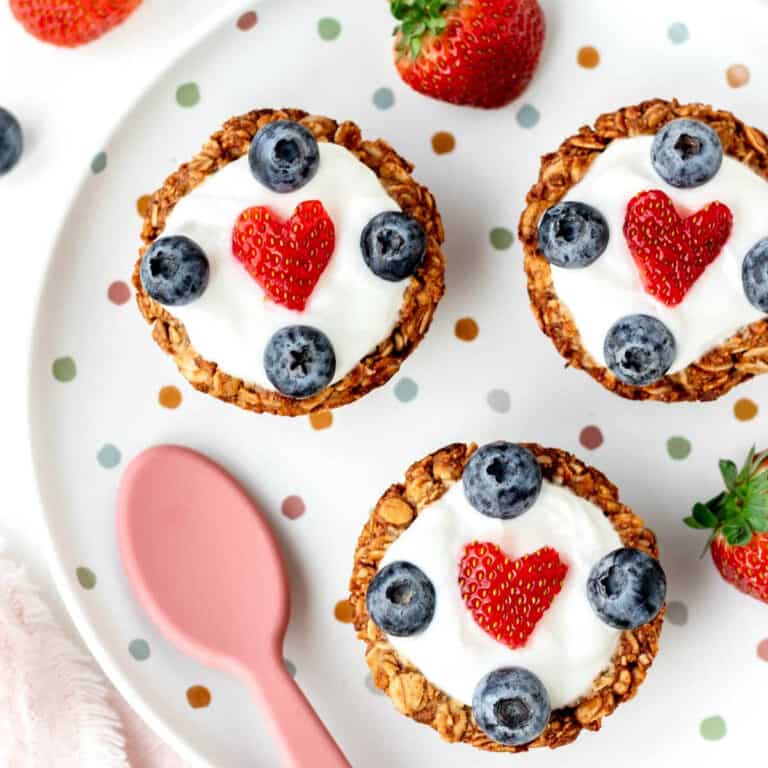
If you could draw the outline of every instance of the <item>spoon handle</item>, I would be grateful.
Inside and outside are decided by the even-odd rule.
[[[253,665],[248,672],[248,677],[262,704],[262,711],[270,716],[281,750],[286,768],[351,768],[349,763],[299,687],[288,673],[281,658],[280,663]]]

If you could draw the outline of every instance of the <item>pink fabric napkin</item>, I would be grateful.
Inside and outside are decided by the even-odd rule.
[[[0,544],[0,764],[6,768],[184,768],[184,763],[144,725],[107,681],[93,660],[61,630],[22,569],[6,557]]]

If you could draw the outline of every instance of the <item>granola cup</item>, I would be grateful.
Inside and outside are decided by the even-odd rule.
[[[553,710],[548,725],[535,740],[520,746],[506,746],[490,739],[478,726],[471,707],[450,697],[430,681],[392,646],[386,635],[371,619],[366,606],[366,593],[389,546],[403,534],[426,507],[436,501],[460,478],[467,463],[478,446],[474,444],[452,444],[423,458],[407,470],[404,483],[393,484],[381,497],[359,537],[350,584],[350,601],[354,609],[354,628],[366,647],[366,660],[376,686],[388,695],[399,712],[434,729],[445,741],[464,743],[490,752],[521,752],[540,747],[558,748],[573,742],[582,730],[599,731],[603,719],[636,694],[657,654],[665,606],[653,620],[637,629],[621,632],[610,664],[593,682],[591,692],[571,705]],[[561,485],[600,508],[625,546],[641,550],[658,559],[656,537],[628,507],[620,503],[618,489],[601,473],[563,450],[531,444],[521,444],[535,455],[545,480]]]
[[[432,194],[411,177],[412,165],[401,157],[384,140],[368,141],[363,139],[357,125],[348,121],[342,122],[292,109],[260,109],[229,119],[220,130],[216,131],[192,160],[180,166],[151,197],[145,216],[141,235],[143,243],[132,277],[139,311],[152,327],[152,337],[160,348],[174,360],[181,374],[198,390],[249,411],[298,416],[340,407],[354,401],[387,382],[427,333],[436,307],[444,291],[444,257],[440,248],[444,238],[442,223]],[[310,397],[295,399],[229,374],[214,361],[206,359],[197,351],[184,326],[170,311],[151,298],[144,289],[139,272],[142,256],[150,245],[162,234],[168,217],[178,201],[227,164],[247,154],[252,139],[261,127],[276,120],[292,120],[300,123],[313,133],[318,142],[331,142],[344,147],[375,173],[387,194],[408,214],[422,225],[426,234],[426,249],[422,263],[404,284],[402,303],[391,333],[383,339],[345,375]]]
[[[524,248],[524,262],[532,311],[542,331],[550,338],[568,366],[583,370],[607,389],[627,399],[671,402],[713,400],[727,393],[731,388],[768,370],[768,320],[759,320],[746,326],[679,372],[665,376],[648,386],[632,386],[621,381],[607,368],[596,362],[583,346],[578,328],[568,307],[560,301],[554,286],[551,267],[539,248],[538,225],[544,213],[563,198],[587,173],[591,164],[615,139],[654,134],[665,124],[677,118],[691,118],[706,124],[717,132],[725,152],[768,181],[768,138],[763,132],[742,122],[729,112],[714,109],[704,104],[681,104],[676,101],[654,99],[599,116],[594,127],[583,126],[576,135],[566,139],[557,150],[542,157],[538,181],[529,191],[519,225],[519,236]]]

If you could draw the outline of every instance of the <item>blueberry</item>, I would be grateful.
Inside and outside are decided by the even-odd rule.
[[[609,626],[623,630],[640,627],[655,618],[664,604],[666,593],[666,577],[663,569],[656,559],[637,549],[629,548],[620,548],[604,556],[591,570],[587,584],[587,597],[596,615]]]
[[[694,120],[678,119],[668,123],[655,135],[651,150],[651,161],[656,171],[663,180],[677,188],[689,188],[699,186],[713,178],[721,166],[723,155],[722,145],[717,133],[706,124]]]
[[[651,316],[639,314],[624,317],[615,323],[607,333],[604,344],[604,355],[607,366],[620,381],[633,386],[643,386],[651,384],[662,378],[672,365],[676,354],[675,338],[663,322]]]
[[[763,312],[768,313],[768,238],[764,238],[751,248],[744,260],[742,267],[742,281],[745,294],[750,303]]]
[[[20,125],[15,117],[8,111],[0,107],[0,176],[4,175],[14,167],[18,161],[22,153],[23,147],[23,138]]]
[[[257,132],[251,143],[248,156],[250,168],[254,176],[264,185],[273,191],[282,193],[295,191],[307,184],[316,174],[319,164],[319,153],[317,141],[312,133],[302,125],[292,121],[282,120],[267,124]]]
[[[539,245],[546,259],[556,266],[567,268],[582,268],[588,266],[598,259],[606,249],[609,239],[609,229],[606,220],[598,210],[586,204],[573,201],[566,201],[557,204],[546,211],[539,225],[538,234]]]
[[[309,397],[325,388],[331,381],[335,373],[336,363],[335,353],[332,344],[326,335],[316,328],[300,325],[285,327],[275,332],[268,342],[264,355],[264,367],[268,378],[278,391],[285,395],[295,398]]]
[[[208,282],[210,269],[207,256],[197,243],[185,236],[175,235],[160,238],[154,241],[145,253],[141,263],[140,276],[145,289],[151,298],[166,306],[178,306],[185,305],[199,298],[205,292]]]
[[[463,484],[465,496],[470,504],[478,511],[489,517],[504,519],[515,518],[527,511],[535,502],[540,492],[542,484],[542,475],[537,460],[530,451],[520,446],[501,441],[483,445],[475,452],[465,467],[463,474]]]
[[[426,238],[422,225],[411,217],[401,212],[384,212],[377,215],[368,222],[361,235],[361,248],[364,261],[372,272],[383,279],[395,282],[410,276],[421,263],[425,254]]]
[[[516,746],[525,744],[537,738],[548,724],[551,712],[549,696],[541,680],[529,670],[519,667],[507,667],[494,670],[484,677],[475,688],[472,704],[475,720],[486,735],[497,743]]]
[[[435,590],[431,581],[417,566],[405,561],[397,561],[389,564],[379,571],[369,585],[366,597],[366,604],[369,615],[376,625],[390,635],[401,637],[413,635],[422,631],[430,624],[434,615],[436,598]]]

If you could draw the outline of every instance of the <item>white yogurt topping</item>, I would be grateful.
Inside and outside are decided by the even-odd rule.
[[[581,337],[582,345],[598,363],[605,365],[603,347],[607,330],[622,316],[642,313],[657,317],[669,328],[676,340],[677,354],[669,373],[680,371],[723,342],[741,328],[765,316],[747,301],[742,288],[741,267],[745,255],[758,241],[768,235],[768,183],[742,163],[728,156],[713,179],[701,186],[690,189],[676,189],[665,183],[655,171],[650,160],[652,135],[614,140],[594,161],[582,180],[569,191],[565,198],[586,203],[598,209],[607,220],[610,231],[609,245],[602,256],[590,266],[582,269],[552,268],[553,283],[559,298],[570,310]],[[668,307],[646,293],[624,237],[623,228],[627,204],[638,192],[659,188],[669,196],[680,213],[686,215],[702,208],[709,202],[720,201],[729,207],[734,216],[732,234],[720,254],[705,270],[677,307]]]
[[[388,637],[390,643],[434,684],[461,702],[471,705],[474,689],[483,676],[496,668],[513,665],[527,668],[541,679],[549,694],[553,709],[571,704],[590,691],[593,680],[610,664],[620,632],[599,621],[587,601],[586,586],[590,569],[604,555],[622,545],[618,534],[599,508],[562,487],[545,481],[536,504],[519,518],[503,521],[483,516],[466,501],[460,480],[444,496],[421,512],[417,519],[388,549],[381,565],[401,559],[415,564],[431,579],[436,591],[436,607],[433,620],[423,632],[409,637]],[[477,625],[462,599],[458,582],[459,564],[465,545],[475,540],[494,543],[513,559],[548,545],[555,548],[569,569],[562,588],[522,649],[513,650],[492,638]]]
[[[184,234],[199,244],[208,256],[211,268],[209,284],[203,296],[189,305],[171,308],[172,313],[183,323],[197,352],[234,376],[274,390],[263,369],[263,351],[274,332],[287,325],[303,324],[316,327],[329,337],[336,354],[336,380],[343,378],[355,365],[392,331],[397,321],[407,281],[392,283],[375,276],[364,263],[360,248],[360,234],[370,219],[382,211],[401,210],[381,185],[376,175],[345,148],[334,144],[320,142],[320,165],[314,178],[302,188],[292,193],[275,193],[258,182],[251,173],[246,156],[226,165],[181,199],[168,218],[163,235]],[[336,247],[303,312],[290,310],[266,299],[264,291],[232,253],[231,242],[233,226],[242,211],[253,206],[268,206],[284,220],[291,216],[300,201],[320,200],[335,225]]]

